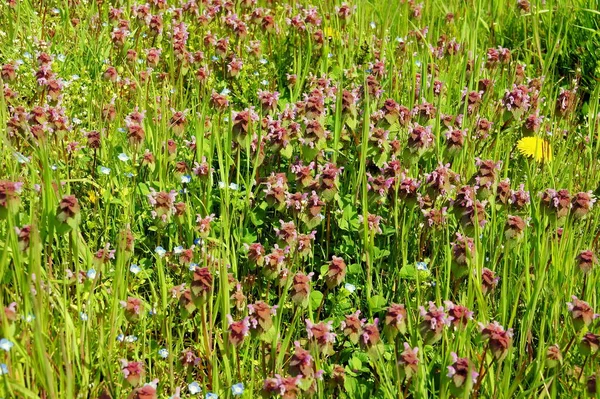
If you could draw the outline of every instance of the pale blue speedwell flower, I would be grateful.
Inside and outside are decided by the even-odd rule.
[[[141,268],[136,264],[131,264],[129,269],[131,273],[136,274],[138,274],[141,270]]]
[[[348,283],[347,282],[344,286],[345,289],[351,293],[355,292],[356,288],[357,287],[352,284]]]
[[[159,350],[158,353],[161,358],[166,359],[168,357],[169,353],[167,349],[163,348]]]
[[[155,252],[157,253],[159,257],[164,257],[166,253],[166,251],[163,247],[159,246],[155,248]]]
[[[242,383],[238,383],[234,385],[233,385],[231,389],[234,396],[242,395],[244,392],[244,384]]]
[[[9,340],[5,338],[2,338],[0,341],[0,349],[5,350],[3,351],[9,352],[14,345],[14,343]]]
[[[121,153],[118,155],[118,159],[123,162],[127,162],[130,159],[128,155],[124,153]]]
[[[188,385],[188,392],[189,390],[190,394],[195,395],[199,394],[201,391],[201,389],[198,383],[194,381]]]

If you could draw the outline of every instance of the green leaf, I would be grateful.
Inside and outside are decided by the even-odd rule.
[[[351,368],[356,371],[360,371],[362,368],[362,362],[359,358],[355,357],[352,357],[349,361],[348,363]]]
[[[353,275],[357,274],[362,273],[363,269],[361,265],[359,264],[352,264],[348,266],[348,274]]]
[[[381,310],[386,306],[386,302],[387,302],[385,298],[379,295],[377,295],[370,297],[368,301],[369,303],[369,307],[371,311],[376,312]]]
[[[310,302],[311,308],[316,310],[321,305],[323,298],[323,293],[321,293],[321,292],[316,290],[311,292],[310,297]]]
[[[417,275],[416,273],[417,273],[416,267],[412,264],[407,264],[400,269],[399,274],[399,278],[404,279],[411,280],[415,280]]]
[[[293,146],[290,144],[287,145],[287,146],[283,148],[280,152],[283,157],[287,159],[289,159],[292,157],[293,151]]]

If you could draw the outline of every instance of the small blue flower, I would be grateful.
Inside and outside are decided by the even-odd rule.
[[[181,246],[178,246],[174,248],[173,253],[176,254],[181,254],[184,250],[185,249]]]
[[[136,264],[131,264],[129,269],[131,273],[136,274],[138,274],[141,270],[140,266],[139,266]]]
[[[92,280],[96,278],[97,273],[95,269],[92,268],[88,270],[86,274],[88,279],[90,279]]]
[[[130,178],[134,177],[134,174],[131,172],[125,172],[123,175],[126,177]]]
[[[32,56],[29,52],[25,52],[24,54],[23,52],[23,56],[28,59],[31,59],[32,57]]]
[[[185,175],[181,176],[181,182],[184,184],[190,183],[191,179],[191,176],[189,175]]]
[[[14,155],[18,162],[22,164],[31,162],[30,161],[30,159],[22,154],[18,152],[15,152]]]
[[[356,288],[357,287],[352,284],[348,283],[347,282],[344,286],[345,289],[351,293],[355,292]]]
[[[167,349],[163,348],[159,350],[158,353],[161,358],[166,359],[169,355],[169,353]]]
[[[126,336],[125,339],[126,342],[131,343],[136,342],[138,339],[139,338],[134,335],[128,335],[130,336]]]
[[[116,130],[122,133],[126,132],[124,131],[126,130],[122,127],[120,127]]]
[[[206,394],[205,399],[218,399],[218,395],[214,393],[209,392],[209,393]]]
[[[199,264],[191,262],[189,266],[189,270],[192,272],[196,271],[194,270],[199,266],[197,265]]]
[[[58,56],[56,57],[58,61],[63,62],[65,61],[66,57],[64,54],[58,54],[60,55],[56,55]]]
[[[86,321],[88,321],[88,315],[84,312],[80,312],[80,319],[85,322]]]
[[[269,84],[269,83],[268,81],[263,79],[260,83],[265,86]]]
[[[25,321],[28,323],[31,323],[34,319],[35,321],[35,315],[34,315],[30,313],[31,314],[29,314],[25,317]]]
[[[130,159],[128,155],[124,153],[120,153],[118,156],[118,159],[123,162],[126,162],[130,160],[128,159]]]
[[[193,395],[199,394],[201,391],[201,389],[198,383],[194,381],[188,385],[188,391]]]
[[[194,240],[194,244],[196,245],[200,245],[202,244],[202,240],[201,238],[197,238]]]
[[[371,21],[373,22],[370,22],[370,25],[371,29],[375,29],[376,27],[376,26],[375,22]]]
[[[109,175],[111,171],[111,169],[107,167],[101,166],[100,165],[99,171],[100,169],[100,173],[107,175]]]
[[[242,383],[237,383],[231,387],[232,393],[235,396],[242,395],[244,392],[244,384]]]
[[[0,349],[5,350],[3,351],[9,352],[12,348],[14,345],[15,344],[11,341],[5,338],[2,338],[0,341]]]
[[[123,334],[120,334],[116,337],[117,341],[122,342],[124,341],[125,337]]]
[[[163,247],[159,246],[155,248],[155,252],[157,253],[159,257],[164,257],[166,253],[166,251]]]
[[[419,60],[415,61],[415,65],[420,68],[422,65],[421,61],[417,61]]]
[[[427,271],[428,270],[428,266],[426,262],[420,261],[422,262],[417,262],[416,265],[417,270],[423,271]]]
[[[263,58],[259,59],[259,62],[264,65],[268,63],[268,60],[264,59],[266,58]]]
[[[226,96],[224,95],[228,95],[231,92],[228,88],[224,88],[221,92],[220,94]]]
[[[51,169],[55,171],[56,170],[58,169],[58,166],[54,164],[54,165],[51,166]]]
[[[8,374],[9,370],[7,365],[3,363],[1,363],[0,366],[0,375],[3,375]]]
[[[216,56],[212,56],[211,59],[213,61],[217,61],[220,59]]]

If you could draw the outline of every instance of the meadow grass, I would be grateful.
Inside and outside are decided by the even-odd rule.
[[[0,4],[0,84],[0,308],[0,398],[84,398],[277,397],[359,398],[492,397],[496,398],[595,397],[600,345],[598,254],[600,229],[595,199],[600,189],[600,13],[597,1],[365,1],[308,3],[257,0],[184,2],[10,1]]]

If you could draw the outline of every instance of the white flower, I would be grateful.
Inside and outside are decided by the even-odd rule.
[[[244,384],[242,383],[238,383],[234,385],[233,385],[231,389],[234,396],[242,395],[244,392]]]
[[[353,284],[347,283],[344,286],[345,289],[351,293],[355,292],[356,288]]]
[[[234,183],[230,183],[229,188],[232,190],[238,190],[238,185]]]
[[[263,79],[260,83],[265,86],[269,84],[269,83],[268,81]]]
[[[163,247],[159,246],[155,248],[155,252],[157,253],[159,257],[164,257],[166,253],[166,251]]]
[[[191,180],[191,176],[189,175],[185,175],[181,176],[181,183],[185,184],[190,183]]]
[[[63,54],[58,54],[56,57],[57,60],[61,62],[64,62],[66,58],[67,57]]]
[[[101,166],[99,170],[100,170],[100,173],[107,175],[109,175],[111,171],[111,169],[107,167]]]
[[[133,342],[137,341],[138,338],[137,337],[133,335],[128,335],[130,336],[125,337],[125,341],[129,343],[133,343]]]
[[[228,88],[224,88],[221,92],[220,94],[225,96],[229,94],[231,92]]]
[[[9,340],[5,338],[2,338],[0,341],[0,349],[5,350],[3,351],[9,352],[14,345],[14,343]]]
[[[30,161],[30,159],[22,154],[18,152],[16,152],[13,154],[17,161],[22,164],[31,162]]]
[[[136,264],[131,264],[129,269],[131,273],[136,274],[138,274],[141,270],[140,266],[139,266]]]
[[[95,269],[92,268],[87,271],[87,278],[92,280],[96,278],[97,273]]]
[[[370,25],[371,29],[375,29],[376,27],[376,26],[375,22],[371,21],[373,22],[370,22]]]
[[[259,62],[264,65],[268,63],[268,60],[264,59],[266,58],[263,58],[259,59]]]
[[[163,348],[159,350],[158,353],[161,358],[166,359],[168,357],[169,353],[167,349]]]
[[[201,389],[198,383],[194,381],[188,385],[188,391],[193,395],[199,394],[201,391]]]
[[[85,322],[86,321],[88,320],[88,315],[84,312],[80,312],[80,319]]]
[[[0,375],[4,375],[9,373],[8,368],[6,364],[2,363],[1,365],[0,363]]]
[[[421,261],[416,263],[416,268],[417,270],[426,271],[428,270],[427,263]]]
[[[118,155],[118,159],[123,162],[127,162],[130,159],[128,155],[124,153],[121,153]]]

